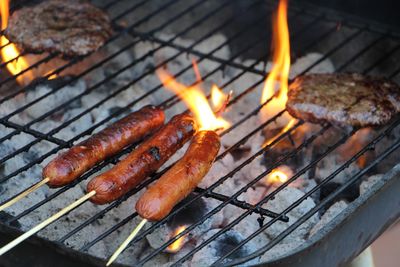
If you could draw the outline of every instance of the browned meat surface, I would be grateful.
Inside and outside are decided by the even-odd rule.
[[[149,139],[144,142],[116,165],[109,170],[92,179],[87,186],[87,192],[96,191],[96,195],[91,198],[91,201],[97,204],[105,204],[116,200],[143,181],[146,177],[156,171],[179,149],[193,136],[197,128],[196,124],[193,118],[186,114],[181,114],[175,116],[165,125]]]
[[[396,113],[400,112],[400,89],[398,85],[386,79],[356,74],[311,74],[298,77],[295,80],[290,86],[286,106],[289,113],[295,117],[309,122],[320,123],[325,121],[341,125],[349,125],[357,127],[372,126],[382,125],[388,122]]]
[[[61,153],[48,164],[43,170],[43,178],[49,178],[48,186],[53,187],[58,187],[63,186],[73,181],[85,172],[97,164],[120,151],[128,145],[140,140],[146,136],[156,131],[163,125],[165,117],[164,112],[159,108],[152,106],[146,106],[141,109],[128,115],[99,132],[91,136],[87,139],[75,145],[68,150]]]
[[[52,52],[59,52],[66,56],[78,56],[87,54],[99,48],[111,36],[112,32],[109,16],[99,9],[88,3],[80,1],[69,1],[52,0],[50,1],[45,1],[35,6],[22,8],[14,12],[10,17],[8,26],[5,32],[6,37],[23,49],[28,51],[37,53],[45,51]]]
[[[136,203],[136,210],[141,217],[153,221],[157,221],[166,217],[175,206],[177,204],[191,193],[209,171],[217,155],[220,148],[220,138],[214,131],[200,131],[194,136],[188,149],[183,157],[145,192]]]

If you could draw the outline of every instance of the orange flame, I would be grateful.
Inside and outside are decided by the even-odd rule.
[[[1,50],[1,56],[4,63],[10,61],[6,66],[8,70],[9,70],[11,74],[15,75],[28,68],[29,66],[28,62],[22,57],[18,57],[20,53],[15,45],[11,43],[9,44],[9,40],[4,36],[0,36],[0,44],[3,48]],[[1,30],[5,30],[8,24],[9,10],[9,4],[8,0],[1,0],[0,3],[1,25]],[[20,84],[26,84],[35,78],[31,71],[28,71],[17,77],[17,82]]]
[[[200,86],[198,85],[190,86],[186,86],[180,83],[174,79],[174,77],[165,70],[161,68],[157,70],[157,74],[162,83],[164,87],[170,90],[179,96],[185,103],[192,112],[199,126],[199,130],[222,130],[228,128],[230,125],[230,123],[221,117],[216,115],[210,106]]]
[[[273,17],[273,66],[265,82],[262,94],[261,101],[262,104],[272,97],[274,97],[270,103],[262,109],[261,114],[264,120],[272,117],[276,111],[280,111],[284,109],[287,101],[288,81],[290,66],[290,48],[289,33],[287,19],[287,0],[280,0],[277,12]],[[279,120],[279,125],[285,125],[290,120],[291,116],[285,113]],[[276,92],[277,85],[281,88]]]
[[[171,253],[175,253],[177,252],[183,247],[185,239],[185,235],[181,237],[167,247],[166,251]],[[179,226],[174,232],[174,233],[171,238],[175,237],[176,236],[182,232],[188,227],[185,226]]]

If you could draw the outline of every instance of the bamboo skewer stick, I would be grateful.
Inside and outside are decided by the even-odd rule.
[[[146,224],[147,220],[148,219],[143,219],[131,233],[112,255],[106,265],[107,266],[111,265],[115,260],[123,251],[129,244],[138,233],[143,227]]]
[[[1,211],[11,206],[31,193],[35,191],[46,183],[51,179],[47,177],[35,184],[18,195],[0,206],[0,211]]]
[[[96,194],[96,191],[90,191],[90,192],[83,196],[79,199],[69,205],[39,224],[34,227],[9,243],[1,248],[0,249],[0,256],[2,255],[16,246],[25,240],[50,224],[69,212],[77,207],[83,203]]]

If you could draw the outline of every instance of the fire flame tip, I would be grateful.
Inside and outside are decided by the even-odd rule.
[[[214,112],[209,103],[200,86],[196,84],[195,85],[187,86],[178,82],[174,77],[165,70],[160,68],[156,72],[160,80],[164,87],[170,90],[174,93],[178,95],[184,102],[192,112],[199,126],[199,130],[210,130],[225,129],[229,127],[230,123],[224,119],[217,113]],[[211,89],[212,92],[217,90],[215,89]],[[212,88],[218,88],[219,91],[220,89],[216,86]],[[212,94],[211,98],[213,98],[213,92]]]

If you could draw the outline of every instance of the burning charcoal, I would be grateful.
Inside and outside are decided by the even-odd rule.
[[[383,178],[383,174],[377,174],[369,177],[361,183],[360,188],[359,186],[360,194],[361,195],[362,195],[368,191],[375,183],[379,181]]]
[[[4,223],[6,223],[10,220],[16,217],[14,216],[13,216],[6,212],[2,211],[0,213],[0,221]],[[11,226],[15,228],[21,228],[21,226],[18,221],[13,221],[15,222],[11,222],[10,225]]]
[[[236,231],[230,230],[220,236],[215,240],[195,254],[191,261],[191,267],[195,267],[208,266],[210,265],[232,249],[244,239],[242,235]],[[248,245],[246,244],[230,256],[227,261],[238,258],[248,255],[250,251]],[[221,229],[215,229],[210,231],[209,231],[198,240],[197,245],[199,245],[203,242],[208,239],[219,231]],[[251,261],[246,263],[246,265],[253,264],[257,263],[255,259]]]
[[[265,230],[265,234],[272,239],[278,236],[284,230],[295,222],[307,212],[315,206],[314,202],[311,198],[307,198],[301,202],[301,204],[296,207],[286,214],[289,218],[289,223],[278,221],[273,224]],[[280,213],[304,195],[304,193],[298,189],[291,187],[286,187],[276,195],[274,199],[266,203],[263,207],[277,213]],[[304,239],[308,232],[316,223],[318,219],[318,215],[313,215],[309,220],[304,223],[293,232],[286,238],[287,242],[292,242],[289,240]]]
[[[347,202],[343,201],[339,201],[332,205],[323,215],[320,220],[310,231],[310,236],[312,236],[318,232],[323,228],[330,222],[348,206]]]
[[[78,82],[74,83],[68,83],[68,80],[66,81],[62,81],[62,84],[67,84],[61,89],[53,93],[41,101],[28,108],[25,112],[32,118],[36,118],[44,114],[50,110],[62,105],[63,103],[86,90],[86,85],[83,80],[79,80]],[[42,96],[50,92],[54,88],[59,88],[54,85],[58,84],[58,80],[62,79],[70,79],[62,77],[63,78],[56,78],[56,81],[51,80],[40,84],[28,91],[25,97],[25,101],[29,103]],[[74,101],[69,105],[64,108],[72,108],[77,107],[81,105],[81,103]],[[46,103],[45,105],[42,103]]]

